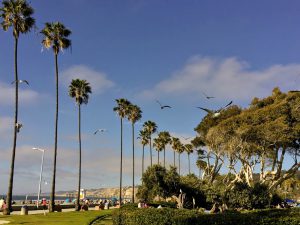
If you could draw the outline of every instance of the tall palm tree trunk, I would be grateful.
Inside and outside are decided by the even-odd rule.
[[[57,142],[58,124],[58,111],[59,101],[58,84],[59,80],[58,79],[58,57],[57,53],[55,53],[55,57],[56,81],[56,102],[55,121],[55,134],[54,153],[53,171],[52,182],[52,186],[50,199],[49,208],[49,212],[54,212],[55,204],[55,193],[56,175],[56,170],[57,152]]]
[[[142,176],[144,173],[144,149],[145,145],[143,145],[142,159]]]
[[[190,173],[190,154],[188,154],[188,164],[189,168],[188,166],[189,170],[189,175]]]
[[[81,154],[81,107],[79,103],[78,105],[78,130],[79,146],[79,167],[78,188],[76,204],[76,211],[79,211],[80,209],[80,197],[81,181],[81,157],[82,159]]]
[[[158,152],[158,166],[159,164],[159,150]]]
[[[176,166],[175,161],[175,150],[173,153],[174,157],[173,164],[174,168]]]
[[[164,168],[165,166],[165,147],[164,149]]]
[[[7,201],[7,206],[8,210],[7,214],[11,214],[10,213],[12,210],[11,204],[12,200],[13,180],[14,176],[15,153],[16,153],[17,132],[17,126],[16,126],[18,122],[18,78],[18,66],[17,68],[18,63],[17,59],[18,53],[18,38],[15,38],[15,63],[14,68],[15,66],[15,111],[14,130],[13,145],[11,161],[11,167],[10,172],[8,189],[6,203]]]
[[[151,135],[149,140],[150,150],[150,164],[152,168],[152,148],[151,139]]]
[[[178,171],[180,177],[180,153],[178,153]]]
[[[123,157],[122,159],[123,155],[123,127],[122,118],[120,119],[121,125],[121,145],[120,160],[120,183],[119,198],[119,204],[121,205],[119,205],[121,208],[122,196],[122,171]]]
[[[135,172],[135,156],[134,151],[135,153],[134,139],[135,141],[134,136],[134,123],[132,123],[132,141],[133,157],[133,178],[132,176],[133,180],[133,184],[132,187],[133,185],[132,198],[132,203],[134,203],[135,191],[134,193],[135,187],[135,182],[134,178]]]

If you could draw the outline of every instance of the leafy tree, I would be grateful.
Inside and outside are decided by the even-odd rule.
[[[79,150],[79,169],[78,188],[76,204],[76,211],[80,210],[80,199],[81,179],[81,129],[81,105],[84,104],[88,104],[89,94],[92,93],[91,88],[89,84],[86,80],[74,79],[73,79],[69,87],[69,97],[74,98],[78,107],[78,130]]]
[[[55,120],[54,155],[53,169],[52,184],[50,199],[49,207],[49,211],[52,212],[54,211],[55,197],[56,170],[57,150],[57,144],[58,122],[58,116],[59,98],[58,85],[59,81],[58,72],[58,54],[65,49],[71,48],[71,40],[67,38],[71,35],[71,31],[65,27],[62,23],[58,22],[51,23],[45,23],[45,26],[41,33],[43,36],[42,45],[48,49],[51,48],[53,49],[55,60],[55,66],[56,88],[56,103]]]
[[[180,182],[180,178],[177,172],[176,173],[176,168],[170,168],[170,170],[165,170],[167,169],[160,165],[153,165],[152,167],[148,167],[148,168],[145,172],[142,177],[142,185],[139,189],[137,195],[140,199],[143,199],[148,202],[153,201],[154,198],[158,196],[162,198],[172,197],[170,196],[179,194]]]
[[[134,198],[135,194],[134,190],[135,188],[134,175],[135,163],[134,165],[135,160],[134,149],[135,136],[134,131],[134,124],[141,119],[142,115],[142,112],[140,108],[136,105],[130,105],[129,107],[128,120],[131,121],[132,125],[132,152],[133,162],[132,160],[133,166],[133,172],[132,176],[133,184],[132,201],[133,204],[134,202]]]
[[[13,30],[13,35],[15,40],[14,57],[14,68],[15,72],[14,76],[15,90],[15,107],[14,130],[13,146],[12,150],[11,165],[9,179],[7,197],[6,201],[8,210],[7,214],[10,214],[11,209],[12,193],[13,187],[14,169],[16,149],[17,138],[18,128],[18,92],[19,88],[18,65],[18,43],[20,34],[24,34],[30,32],[32,28],[33,28],[35,24],[35,19],[31,16],[34,12],[33,8],[24,0],[4,0],[0,9],[0,13],[2,20],[1,25],[4,31],[7,31],[11,26]]]
[[[122,99],[116,99],[117,105],[117,106],[113,108],[113,111],[117,112],[120,118],[121,132],[120,136],[121,141],[120,162],[120,179],[119,196],[119,202],[121,206],[122,200],[122,177],[123,159],[123,119],[127,117],[129,113],[129,108],[131,104],[127,99],[120,98]]]
[[[271,191],[286,180],[294,176],[300,166],[299,160],[300,152],[300,143],[299,139],[300,135],[300,112],[299,108],[300,100],[300,92],[294,92],[282,93],[277,87],[272,91],[272,95],[262,99],[254,98],[249,108],[241,109],[235,106],[232,106],[222,112],[219,118],[211,118],[207,117],[203,119],[196,129],[198,136],[194,141],[201,147],[205,146],[206,153],[202,158],[206,157],[207,166],[204,173],[208,174],[211,182],[227,157],[229,172],[235,175],[227,186],[228,189],[233,188],[236,182],[245,183],[252,188],[255,184],[253,174],[254,168],[259,165],[260,169],[259,183],[267,185]],[[294,160],[289,169],[283,172],[282,167],[284,160],[288,154]],[[213,155],[213,160],[214,164],[211,163]],[[238,170],[238,164],[241,165]]]
[[[149,138],[150,154],[150,164],[152,167],[152,142],[151,144],[152,140],[151,138],[152,134],[154,134],[157,130],[157,126],[155,122],[149,120],[147,121],[143,124],[144,131],[145,130],[148,134]]]

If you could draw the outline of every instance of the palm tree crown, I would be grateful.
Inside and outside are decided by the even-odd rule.
[[[1,3],[3,4],[3,8],[1,8],[2,14],[1,12],[1,16],[3,20],[1,24],[4,30],[7,31],[9,27],[13,26],[13,34],[15,38],[18,38],[20,33],[26,33],[30,31],[35,24],[35,19],[31,16],[34,12],[33,8],[24,0],[5,0]]]
[[[151,135],[157,131],[157,126],[155,122],[149,120],[147,121],[143,124],[143,128],[147,131],[149,135]]]
[[[139,134],[140,142],[144,147],[146,145],[149,144],[149,136],[147,131],[143,129],[144,130],[140,130]]]
[[[122,99],[116,99],[117,105],[117,106],[113,108],[113,111],[118,112],[116,113],[120,116],[119,117],[123,119],[124,118],[127,116],[128,116],[129,112],[130,105],[131,105],[130,101],[129,101],[126,99],[120,98]]]
[[[150,154],[150,164],[152,167],[152,150],[151,135],[157,131],[157,126],[155,122],[149,120],[147,121],[143,124],[143,127],[145,131],[146,131],[149,138]]]
[[[45,28],[40,32],[44,35],[44,39],[42,40],[42,44],[48,49],[52,47],[53,50],[56,55],[58,54],[60,50],[67,49],[71,46],[71,40],[67,38],[71,33],[71,31],[65,27],[62,23],[58,22],[54,22],[52,23],[45,23]]]
[[[127,113],[128,119],[128,120],[132,122],[133,124],[140,120],[142,117],[142,110],[136,105],[131,105],[133,104],[129,105],[128,114]]]
[[[92,93],[91,88],[86,80],[74,79],[73,79],[69,87],[69,96],[73,98],[75,98],[76,103],[79,105],[83,104],[81,103],[88,104],[89,94]]]

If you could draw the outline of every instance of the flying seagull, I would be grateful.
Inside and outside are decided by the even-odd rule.
[[[29,82],[26,80],[18,80],[18,83],[22,84],[20,83],[27,83],[25,84],[29,85]],[[17,81],[15,80],[10,83],[13,84]]]
[[[106,132],[108,130],[104,129],[97,129],[94,133],[94,135],[98,133],[99,132]]]
[[[23,127],[23,125],[19,123],[17,123],[15,124],[17,131],[17,133],[19,133],[21,128]]]
[[[197,108],[201,109],[209,113],[209,114],[213,114],[213,117],[218,117],[220,115],[221,111],[228,107],[229,106],[234,102],[232,101],[231,100],[228,104],[221,108],[217,110],[211,110],[206,108],[198,107]]]
[[[188,137],[180,136],[185,140],[187,140],[191,138],[192,137]]]
[[[212,96],[208,96],[207,94],[202,91],[202,93],[207,99],[216,98]]]
[[[156,101],[160,106],[161,109],[168,108],[173,108],[171,106],[167,105],[162,105],[157,99]]]

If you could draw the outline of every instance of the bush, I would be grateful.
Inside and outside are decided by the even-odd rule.
[[[253,209],[253,208],[258,209],[263,209],[268,207],[271,202],[270,192],[269,191],[267,186],[257,183],[253,187],[249,187],[247,184],[243,183],[236,183],[235,187],[231,190],[226,193],[224,199],[227,204],[230,208],[234,208]]]
[[[253,225],[300,225],[300,208],[286,209],[259,210],[241,213],[231,211],[227,213],[219,214],[206,214],[200,213],[194,210],[164,208],[160,209],[148,208],[149,209],[115,210],[113,216],[113,225],[143,225],[147,224],[156,225],[209,225],[248,225],[249,221]]]

